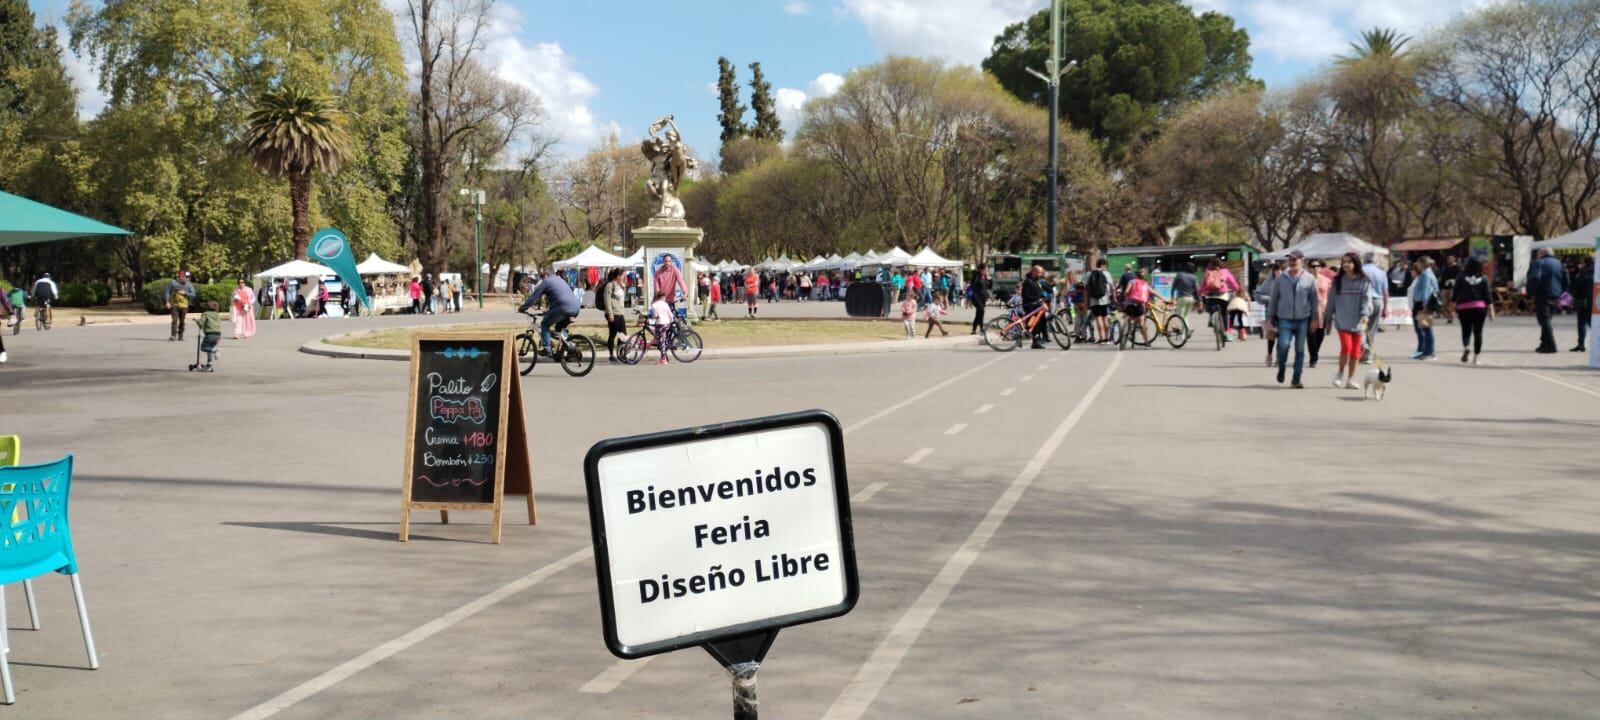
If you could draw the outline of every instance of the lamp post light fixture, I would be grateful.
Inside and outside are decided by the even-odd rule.
[[[485,203],[485,192],[481,190],[463,188],[459,190],[459,195],[470,198],[475,208],[476,231],[475,236],[475,286],[479,310],[483,309],[483,267],[481,255],[482,220],[482,208]]]

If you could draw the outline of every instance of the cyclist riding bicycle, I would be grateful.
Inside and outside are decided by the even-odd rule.
[[[60,297],[58,287],[48,273],[43,273],[33,286],[33,296],[36,312],[41,314],[47,328],[51,321],[51,304]]]
[[[552,329],[576,317],[580,310],[581,306],[578,298],[570,286],[559,274],[551,273],[546,270],[539,273],[541,279],[517,310],[525,313],[542,299],[549,300],[549,308],[540,324],[540,354],[549,355]]]
[[[1242,288],[1235,277],[1224,265],[1220,259],[1213,258],[1209,263],[1200,287],[1200,293],[1204,301],[1207,314],[1220,316],[1224,324],[1223,331],[1225,341],[1230,328],[1228,326],[1228,305],[1233,295],[1242,292]]]

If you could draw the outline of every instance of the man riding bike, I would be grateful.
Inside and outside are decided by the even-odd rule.
[[[43,273],[33,286],[33,295],[35,310],[39,314],[45,329],[50,329],[52,320],[51,304],[60,297],[58,287],[48,273]]]
[[[542,299],[549,299],[549,308],[540,324],[540,354],[548,355],[551,341],[551,330],[558,324],[576,317],[581,307],[578,298],[568,283],[559,275],[546,270],[540,272],[541,279],[517,310],[525,313]]]

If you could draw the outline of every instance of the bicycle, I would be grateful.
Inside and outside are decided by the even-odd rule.
[[[1186,319],[1173,313],[1169,302],[1154,298],[1146,303],[1146,311],[1141,322],[1147,330],[1145,341],[1138,343],[1146,347],[1151,347],[1157,335],[1164,336],[1174,350],[1183,347],[1189,338],[1189,329]]]
[[[1022,313],[1020,298],[1014,296],[1010,303],[1011,307],[1008,317],[991,319],[984,327],[983,342],[996,351],[1007,352],[1020,348],[1024,340],[1032,335],[1039,322],[1049,322],[1050,331],[1057,345],[1063,350],[1069,350],[1074,339],[1063,317],[1050,313],[1048,303],[1042,303],[1032,312]]]
[[[51,301],[41,301],[36,305],[34,313],[36,326],[36,330],[43,331],[51,329],[52,323]],[[20,328],[13,333],[20,332]]]
[[[592,339],[585,335],[571,335],[568,329],[573,318],[568,317],[556,324],[551,335],[551,345],[549,356],[557,359],[564,371],[572,377],[586,376],[595,366],[595,345]],[[543,313],[524,313],[530,317],[530,328],[515,337],[521,376],[527,376],[532,372],[542,351],[538,348],[539,330],[536,326]]]
[[[647,314],[636,309],[634,314],[640,319],[640,328],[625,340],[618,357],[627,365],[636,365],[641,361],[651,345],[664,348],[664,352],[670,352],[673,358],[683,363],[691,363],[700,358],[704,347],[702,337],[689,327],[683,316],[675,314],[673,323],[658,331],[650,323]]]
[[[1223,350],[1228,340],[1226,325],[1227,304],[1231,298],[1227,295],[1219,296],[1213,296],[1203,298],[1207,308],[1210,327],[1214,330],[1215,348],[1219,351]]]

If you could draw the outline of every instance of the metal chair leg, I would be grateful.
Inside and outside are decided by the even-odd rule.
[[[89,669],[94,670],[99,668],[99,662],[93,639],[86,607],[84,601],[80,580],[78,573],[74,573],[69,576],[71,581],[76,605],[89,661]]]
[[[39,621],[36,608],[36,603],[33,586],[31,580],[23,580],[23,584],[25,595],[25,599],[30,621],[30,629],[37,631],[41,627]]]
[[[10,672],[8,655],[9,651],[9,642],[7,629],[4,620],[6,616],[3,586],[0,586],[0,691],[3,691],[3,704],[14,704],[15,700],[13,684]]]

